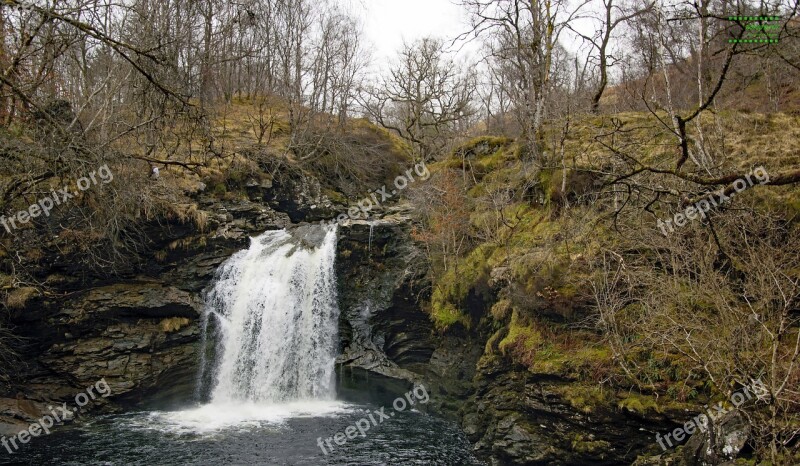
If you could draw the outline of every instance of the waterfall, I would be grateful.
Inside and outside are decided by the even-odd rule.
[[[334,263],[336,247],[336,226],[306,226],[295,230],[292,234],[284,230],[268,232],[251,240],[250,248],[234,255],[218,269],[215,281],[206,296],[207,316],[214,322],[216,347],[211,385],[211,404],[252,403],[267,404],[309,400],[332,400],[335,396],[334,368],[337,344],[338,316]]]
[[[370,220],[369,224],[370,230],[369,230],[368,251],[368,255],[371,259],[371,248],[373,237],[374,226],[374,222]]]

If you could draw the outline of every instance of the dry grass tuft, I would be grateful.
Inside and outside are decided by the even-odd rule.
[[[183,318],[175,317],[173,318],[167,318],[163,319],[160,323],[160,327],[163,332],[167,333],[171,333],[179,330],[188,325],[190,322],[188,318]]]
[[[11,309],[20,309],[24,308],[30,299],[39,294],[38,290],[33,287],[23,287],[17,288],[9,292],[6,298],[6,305]]]

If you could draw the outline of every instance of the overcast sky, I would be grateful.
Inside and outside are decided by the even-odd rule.
[[[375,71],[383,69],[396,55],[404,40],[408,42],[427,36],[435,36],[450,41],[470,29],[467,11],[458,4],[458,0],[339,0],[355,15],[361,19],[367,43],[372,45],[373,66]],[[459,49],[461,58],[476,57],[480,54],[480,45],[477,40],[466,44],[456,44],[455,49]],[[574,52],[579,44],[574,38],[565,33],[561,43]],[[574,26],[588,34],[593,27],[590,23],[578,22]]]
[[[397,54],[404,41],[411,42],[425,36],[437,36],[447,40],[451,40],[468,29],[468,20],[465,9],[450,0],[361,0],[350,4],[353,12],[361,17],[367,41],[373,45],[372,52],[375,65],[381,67]]]

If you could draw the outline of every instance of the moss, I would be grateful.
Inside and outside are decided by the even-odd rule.
[[[509,206],[505,211],[506,218],[517,219],[519,223],[515,225],[513,234],[508,241],[511,246],[522,249],[528,249],[533,246],[542,246],[544,242],[563,231],[564,226],[562,222],[550,220],[551,214],[548,209],[534,209],[527,205],[523,204]]]
[[[491,311],[492,316],[496,321],[501,321],[507,318],[511,310],[511,301],[507,299],[501,299],[492,306]]]
[[[546,170],[541,170],[538,175],[538,178],[545,205],[547,205],[557,197],[560,191],[561,176],[561,170],[552,170],[548,169]]]
[[[347,199],[344,194],[334,190],[328,189],[323,190],[323,194],[329,198],[333,202],[337,204],[347,204]]]
[[[500,150],[513,143],[512,139],[506,137],[488,136],[480,136],[470,140],[458,147],[452,153],[451,158],[460,159],[464,157],[480,157],[488,154],[495,153]]]
[[[616,404],[619,408],[641,415],[643,415],[655,412],[659,413],[662,411],[653,397],[645,395],[633,393],[629,393]]]
[[[499,343],[503,337],[507,333],[505,329],[501,329],[492,334],[492,335],[487,341],[485,345],[484,351],[484,355],[491,355],[495,354],[495,351]]]
[[[611,445],[608,441],[600,440],[593,440],[594,435],[586,437],[581,434],[577,434],[572,437],[571,442],[572,449],[577,453],[588,454],[595,454],[609,449]]]
[[[755,466],[759,465],[764,466],[768,466],[769,462],[760,462],[754,458],[736,458],[736,459],[725,464],[733,466]],[[800,456],[793,461],[787,461],[784,463],[777,463],[780,464],[800,464]]]
[[[456,309],[452,303],[446,302],[442,303],[441,300],[435,300],[432,304],[431,316],[437,329],[441,331],[445,330],[458,322],[462,323],[465,327],[469,328],[469,321],[467,316]],[[434,292],[434,296],[436,296],[436,292]]]
[[[350,121],[349,124],[352,130],[357,130],[369,132],[374,134],[389,141],[391,146],[390,150],[396,154],[400,155],[407,161],[412,161],[412,155],[413,151],[411,145],[406,141],[390,130],[375,125],[366,118],[358,118]]]
[[[590,414],[602,408],[608,408],[612,406],[611,399],[611,391],[604,389],[604,387],[597,385],[588,385],[576,383],[556,387],[554,390],[558,395],[572,407],[586,414]]]
[[[562,353],[552,344],[548,344],[543,348],[537,352],[536,356],[530,369],[536,373],[560,374],[564,372],[567,366],[567,359],[566,355]]]
[[[494,246],[485,244],[475,249],[466,257],[458,261],[455,266],[451,267],[437,283],[434,289],[431,300],[431,316],[438,329],[443,330],[460,321],[469,329],[470,325],[469,317],[460,312],[470,291],[476,288],[482,288],[488,278],[490,269],[488,258],[494,251]]]
[[[613,357],[609,348],[605,346],[591,343],[576,349],[563,344],[549,343],[538,351],[530,368],[534,373],[543,373],[584,380],[601,380],[606,378],[607,374],[615,368]],[[579,334],[576,339],[580,338]]]
[[[513,152],[508,151],[505,147],[501,147],[494,152],[478,159],[472,163],[475,172],[479,173],[481,177],[494,170],[505,166],[507,162],[514,159]]]
[[[504,355],[508,355],[513,351],[519,356],[521,352],[523,356],[532,354],[535,349],[542,344],[542,337],[536,328],[528,324],[522,322],[517,311],[512,311],[512,318],[508,328],[508,333],[504,339],[499,343],[498,348]]]
[[[572,284],[566,284],[566,285],[556,288],[557,293],[564,298],[568,299],[572,299],[576,296],[578,292],[578,288]]]
[[[450,157],[441,162],[441,166],[453,169],[470,171],[472,178],[478,182],[470,193],[472,197],[477,197],[492,189],[488,186],[481,185],[484,177],[506,168],[518,159],[513,141],[507,138],[497,137],[483,137],[477,138],[454,150]],[[500,186],[505,188],[509,187],[506,179]]]
[[[506,190],[523,190],[528,182],[527,177],[520,161],[515,159],[514,151],[507,151],[505,156],[506,164],[496,168],[490,172],[485,174],[479,183],[484,189],[487,192]]]

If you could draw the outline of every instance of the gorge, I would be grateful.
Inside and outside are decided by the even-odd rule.
[[[471,465],[795,466],[800,463],[800,106],[800,8],[797,0],[368,0],[2,0],[0,4],[0,464]]]
[[[313,177],[293,186],[289,213],[270,208],[274,187],[252,186],[249,201],[221,202],[200,193],[197,198],[210,218],[206,233],[176,224],[188,247],[172,251],[160,273],[91,287],[63,299],[34,299],[16,318],[30,335],[50,334],[50,340],[30,347],[26,401],[4,399],[4,432],[11,436],[46,410],[45,400],[69,400],[83,386],[105,377],[114,395],[94,405],[89,416],[16,454],[20,461],[34,462],[54,455],[66,461],[87,461],[86,447],[97,461],[123,461],[134,464],[157,452],[163,464],[205,463],[220,455],[243,463],[257,457],[292,464],[320,464],[316,438],[329,436],[373,407],[384,405],[417,382],[430,388],[429,414],[407,413],[382,426],[356,447],[348,444],[347,457],[329,457],[328,461],[359,461],[363,464],[385,464],[383,440],[393,445],[392,457],[443,464],[561,464],[588,462],[617,465],[635,457],[636,450],[616,451],[611,442],[647,447],[653,425],[669,426],[668,417],[611,410],[590,415],[575,408],[558,389],[569,382],[550,376],[540,378],[507,362],[479,363],[490,328],[438,333],[420,303],[425,289],[424,256],[411,237],[412,223],[408,203],[377,210],[373,220],[347,220],[336,227],[319,225],[318,207],[331,202],[319,194]],[[227,447],[202,443],[220,435]],[[111,448],[131,448],[122,456],[105,452]],[[576,438],[582,438],[593,447],[574,448]],[[263,436],[277,429],[277,440],[270,444]],[[302,440],[282,430],[306,432]],[[203,444],[201,456],[191,447]],[[45,325],[34,320],[46,314]]]

